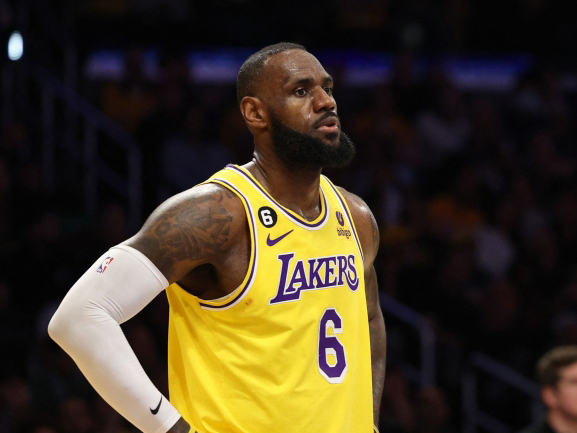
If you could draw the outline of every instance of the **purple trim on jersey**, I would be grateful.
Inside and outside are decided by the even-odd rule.
[[[250,219],[250,223],[253,227],[254,258],[247,282],[238,295],[236,296],[228,302],[222,305],[216,305],[206,304],[202,302],[199,302],[200,306],[206,309],[216,310],[228,307],[237,302],[245,293],[251,285],[253,281],[257,259],[258,245],[256,235],[256,226],[255,226],[251,208],[247,199],[237,188],[224,179],[215,178],[211,179],[225,184],[236,192],[246,203]]]
[[[231,168],[237,171],[243,175],[247,179],[270,200],[287,216],[294,221],[303,225],[307,227],[314,228],[318,227],[323,224],[326,220],[328,216],[329,210],[328,212],[327,200],[324,192],[322,193],[325,215],[319,222],[315,223],[310,223],[303,219],[297,217],[288,211],[281,205],[267,192],[250,176],[249,176],[242,170],[232,164],[228,164],[225,168]]]
[[[362,249],[360,245],[352,218],[345,203],[344,204],[343,199],[340,194],[336,189],[334,185],[327,179],[327,182],[331,187],[340,201],[343,208],[351,226],[351,229],[353,233],[358,248],[361,255],[361,258],[364,262],[364,257]]]

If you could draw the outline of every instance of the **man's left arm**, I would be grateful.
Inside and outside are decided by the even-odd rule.
[[[386,332],[384,320],[379,300],[378,286],[374,262],[379,246],[379,230],[375,219],[369,208],[363,200],[341,188],[339,188],[345,197],[351,211],[360,240],[364,256],[364,266],[365,288],[368,314],[370,337],[372,373],[373,407],[374,424],[378,427],[380,406],[384,383],[386,360]]]
[[[384,319],[380,306],[376,273],[373,263],[374,258],[378,250],[379,240],[379,232],[373,215],[371,213],[370,217],[373,228],[373,248],[374,250],[370,264],[365,254],[365,287],[367,303],[371,349],[372,376],[373,396],[373,407],[374,423],[378,428],[380,406],[384,383],[385,375],[386,353],[386,333]]]

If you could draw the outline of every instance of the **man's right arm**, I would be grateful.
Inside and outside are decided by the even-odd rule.
[[[106,253],[78,280],[65,297],[49,325],[49,334],[74,360],[98,393],[114,408],[144,432],[161,433],[168,431],[172,433],[189,432],[189,427],[176,410],[160,393],[146,375],[120,328],[120,324],[134,316],[171,283],[177,281],[198,265],[217,261],[227,250],[244,227],[245,218],[239,198],[217,185],[203,185],[176,196],[164,203],[151,216],[137,235]]]
[[[136,235],[123,243],[138,250],[148,257],[162,273],[170,283],[178,281],[197,266],[213,261],[239,239],[242,231],[246,226],[246,216],[240,199],[231,192],[223,187],[212,184],[207,184],[178,195],[158,208],[150,217]],[[191,196],[190,191],[200,191]]]

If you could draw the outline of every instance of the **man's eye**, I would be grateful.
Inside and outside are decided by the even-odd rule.
[[[326,93],[330,96],[334,95],[333,94],[333,89],[330,87],[325,87],[324,89]]]
[[[293,93],[298,96],[305,96],[307,94],[307,90],[303,88],[299,88]]]

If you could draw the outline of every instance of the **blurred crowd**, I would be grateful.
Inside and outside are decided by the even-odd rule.
[[[79,35],[82,39],[82,46],[118,46],[119,41],[150,44],[194,44],[198,46],[251,46],[258,47],[281,40],[298,41],[308,47],[357,48],[392,51],[406,49],[431,54],[450,52],[525,52],[556,60],[561,64],[576,66],[577,55],[568,41],[577,40],[577,9],[572,2],[557,0],[520,0],[504,2],[497,0],[317,0],[313,2],[302,0],[218,0],[210,2],[195,0],[87,0],[76,7]]]

